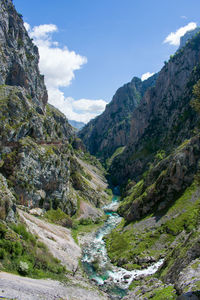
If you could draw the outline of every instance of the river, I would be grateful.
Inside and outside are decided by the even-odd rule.
[[[95,282],[100,288],[110,295],[111,299],[121,299],[127,294],[128,288],[131,283],[136,276],[141,275],[150,275],[156,272],[164,260],[161,260],[147,268],[142,270],[137,270],[129,271],[119,267],[112,265],[106,251],[105,243],[103,237],[108,234],[120,223],[122,219],[117,213],[113,211],[116,206],[119,200],[119,196],[114,195],[111,203],[103,207],[104,212],[108,217],[104,224],[96,233],[92,241],[85,246],[83,250],[82,262],[84,269],[91,281]]]

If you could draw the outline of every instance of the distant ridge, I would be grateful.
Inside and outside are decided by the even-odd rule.
[[[73,120],[68,120],[69,124],[76,129],[81,130],[86,124],[83,122],[81,122]]]

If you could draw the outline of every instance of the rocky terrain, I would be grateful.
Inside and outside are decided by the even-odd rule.
[[[152,162],[157,152],[164,150],[167,154],[182,143],[186,139],[190,138],[194,133],[194,129],[197,123],[197,115],[190,105],[192,98],[192,90],[194,85],[199,79],[200,41],[200,34],[190,41],[186,46],[178,51],[161,70],[157,79],[155,86],[147,91],[136,110],[133,113],[131,121],[131,132],[129,142],[121,155],[117,156],[112,165],[110,171],[118,181],[125,181],[129,179],[137,180],[148,168],[148,163]]]
[[[103,169],[98,161],[87,153],[82,143],[75,135],[74,131],[63,114],[55,108],[47,103],[48,98],[43,76],[39,72],[38,66],[39,58],[38,50],[29,37],[23,23],[21,15],[17,13],[11,0],[0,0],[0,57],[1,61],[0,72],[0,196],[0,271],[6,271],[38,279],[26,279],[5,273],[1,273],[1,297],[24,299],[54,299],[61,298],[80,299],[80,294],[83,299],[106,299],[107,297],[100,296],[99,292],[93,291],[93,287],[83,275],[78,266],[81,255],[81,248],[73,241],[71,227],[79,233],[79,221],[84,220],[92,227],[94,222],[98,223],[102,213],[99,207],[111,197],[105,192],[107,185]],[[27,213],[35,210],[38,214],[37,218]],[[60,284],[57,280],[67,282],[67,287]],[[49,281],[42,278],[50,278],[55,281]],[[63,227],[52,223],[61,224]]]
[[[132,113],[139,103],[146,90],[150,87],[154,85],[157,77],[157,74],[149,79],[142,82],[140,78],[134,77],[131,82],[127,83],[122,87],[118,89],[111,102],[107,105],[105,110],[102,114],[91,121],[78,133],[79,137],[82,139],[88,150],[92,154],[98,157],[105,163],[107,159],[121,152],[123,148],[127,143],[129,139],[131,122],[130,122]],[[108,159],[107,163],[108,165],[111,163]]]
[[[105,238],[108,254],[113,264],[131,270],[145,268],[162,258],[166,258],[163,265],[155,275],[145,279],[141,278],[132,283],[129,295],[124,299],[175,299],[182,294],[178,299],[187,299],[191,296],[198,300],[199,294],[194,292],[199,290],[199,283],[198,260],[200,255],[199,240],[199,154],[199,99],[200,71],[199,67],[200,59],[200,35],[198,31],[186,34],[182,41],[182,45],[164,66],[158,74],[154,85],[147,88],[136,107],[132,110],[130,132],[127,142],[121,150],[113,156],[107,165],[109,169],[110,180],[115,184],[121,185],[122,200],[117,211],[123,218],[122,223]],[[107,144],[104,144],[105,148],[102,156],[106,159]],[[93,131],[97,130],[95,122]],[[105,126],[109,123],[108,119]],[[103,118],[103,115],[97,118]]]
[[[37,48],[28,36],[21,15],[16,12],[11,0],[0,0],[0,190],[0,296],[5,298],[30,299],[108,299],[108,295],[99,291],[95,285],[88,280],[82,269],[81,258],[81,246],[94,238],[93,232],[102,225],[106,218],[101,207],[112,198],[112,193],[105,178],[105,171],[97,158],[101,160],[107,168],[109,181],[121,187],[121,202],[116,201],[112,212],[119,220],[120,224],[104,237],[106,247],[103,251],[114,265],[131,271],[145,269],[160,261],[163,263],[154,275],[136,277],[129,287],[129,291],[124,299],[198,299],[200,286],[200,273],[199,269],[200,243],[199,233],[200,227],[200,167],[199,163],[200,151],[199,118],[200,104],[200,36],[198,32],[189,42],[190,33],[182,40],[182,47],[172,56],[159,73],[142,82],[139,78],[134,77],[132,81],[119,89],[103,114],[90,122],[79,133],[79,139],[63,114],[48,103],[48,98],[43,76],[39,72],[38,65],[39,57]],[[121,299],[112,290],[110,295],[116,299]],[[86,152],[86,148],[97,157],[92,156]],[[96,261],[93,272],[99,267]],[[98,278],[104,282],[113,280]],[[129,274],[123,281],[131,279]],[[100,246],[105,244],[100,239]],[[111,289],[115,286],[111,283]]]
[[[0,2],[0,54],[1,58],[0,75],[0,85],[4,84],[12,86],[19,86],[25,88],[26,92],[38,108],[38,111],[43,112],[48,99],[47,91],[44,82],[44,77],[40,75],[38,66],[39,58],[38,50],[29,37],[24,25],[21,15],[16,12],[11,0],[5,0]]]

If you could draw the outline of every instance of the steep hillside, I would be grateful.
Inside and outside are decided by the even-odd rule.
[[[82,144],[75,136],[72,128],[63,114],[47,103],[47,92],[44,83],[43,76],[40,75],[38,67],[39,56],[37,47],[33,44],[26,31],[21,17],[15,10],[11,0],[0,1],[1,8],[0,15],[0,35],[1,48],[0,57],[2,62],[0,72],[0,143],[0,152],[1,158],[0,171],[6,179],[11,190],[16,199],[17,203],[31,207],[35,207],[39,206],[47,209],[60,207],[70,215],[76,214],[80,205],[80,201],[91,201],[91,205],[99,206],[103,199],[107,197],[106,193],[101,193],[99,185],[92,184],[91,178],[86,169],[81,166],[79,162],[84,156],[84,148]]]
[[[80,131],[78,135],[82,139],[88,150],[91,154],[95,155],[105,162],[106,159],[111,157],[117,149],[126,145],[129,139],[130,131],[130,121],[132,113],[139,103],[146,90],[151,86],[153,86],[158,75],[154,75],[154,76],[143,82],[138,78],[134,77],[131,82],[118,89],[111,102],[107,105],[105,110],[102,114],[91,121]]]
[[[24,27],[21,15],[16,12],[11,0],[2,0],[0,3],[0,55],[1,59],[0,72],[0,85],[5,84],[7,85],[24,87],[34,103],[38,106],[38,110],[42,112],[44,109],[48,98],[43,76],[39,72],[38,64],[39,60],[39,55],[37,47],[33,43]]]
[[[129,141],[122,154],[115,158],[111,167],[110,172],[116,182],[125,182],[129,179],[138,180],[148,167],[148,163],[153,161],[157,152],[163,150],[167,153],[169,153],[186,139],[190,138],[194,134],[193,131],[197,123],[197,115],[190,105],[192,97],[192,90],[194,85],[200,77],[199,67],[200,59],[200,33],[195,38],[188,42],[186,46],[178,51],[161,70],[157,79],[155,86],[147,90],[139,105],[135,110],[132,116],[131,123],[131,132]]]
[[[104,171],[98,160],[86,152],[81,140],[76,137],[73,129],[61,112],[47,103],[48,98],[43,76],[40,75],[38,67],[39,56],[37,47],[33,44],[24,27],[22,18],[16,11],[11,0],[0,0],[0,58],[1,62],[0,71],[0,271],[8,272],[34,278],[50,278],[54,280],[50,283],[45,280],[26,279],[12,276],[1,272],[1,296],[10,298],[17,297],[21,299],[53,299],[65,296],[75,299],[89,299],[107,299],[107,296],[100,296],[98,291],[93,291],[91,285],[79,268],[79,260],[81,256],[81,250],[72,237],[72,226],[78,236],[81,222],[89,224],[90,229],[99,226],[102,211],[99,207],[103,205],[110,197],[105,191],[107,187]],[[60,283],[56,280],[69,283],[60,290]],[[16,284],[9,284],[10,280],[14,280]],[[38,218],[29,215],[36,214]],[[75,272],[78,278],[74,278]],[[53,285],[55,290],[51,290]]]
[[[185,293],[184,300],[193,295],[194,299],[198,299],[199,292],[200,273],[199,269],[200,243],[199,235],[200,225],[200,183],[199,178],[200,139],[199,135],[200,71],[200,34],[198,34],[173,56],[160,72],[155,86],[147,91],[140,103],[133,113],[131,124],[131,133],[129,142],[123,152],[114,159],[110,169],[113,181],[119,183],[124,183],[122,191],[122,200],[117,212],[124,218],[120,225],[105,238],[109,257],[114,264],[131,270],[144,268],[163,258],[164,263],[156,274],[145,279],[139,278],[131,284],[129,295],[124,299],[177,299],[177,295]]]

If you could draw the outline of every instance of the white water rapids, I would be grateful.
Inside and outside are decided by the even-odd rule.
[[[149,275],[154,274],[163,263],[163,259],[153,264],[147,268],[142,270],[136,270],[128,271],[123,268],[112,265],[108,257],[103,237],[109,233],[119,224],[122,218],[116,213],[111,210],[115,209],[118,203],[118,197],[114,196],[111,203],[109,205],[102,207],[108,216],[108,218],[103,227],[100,228],[96,233],[93,240],[83,249],[83,253],[82,262],[86,272],[91,280],[95,282],[105,290],[120,296],[120,300],[126,293],[126,291],[134,278],[140,275]],[[94,263],[95,263],[99,266],[94,268]]]

